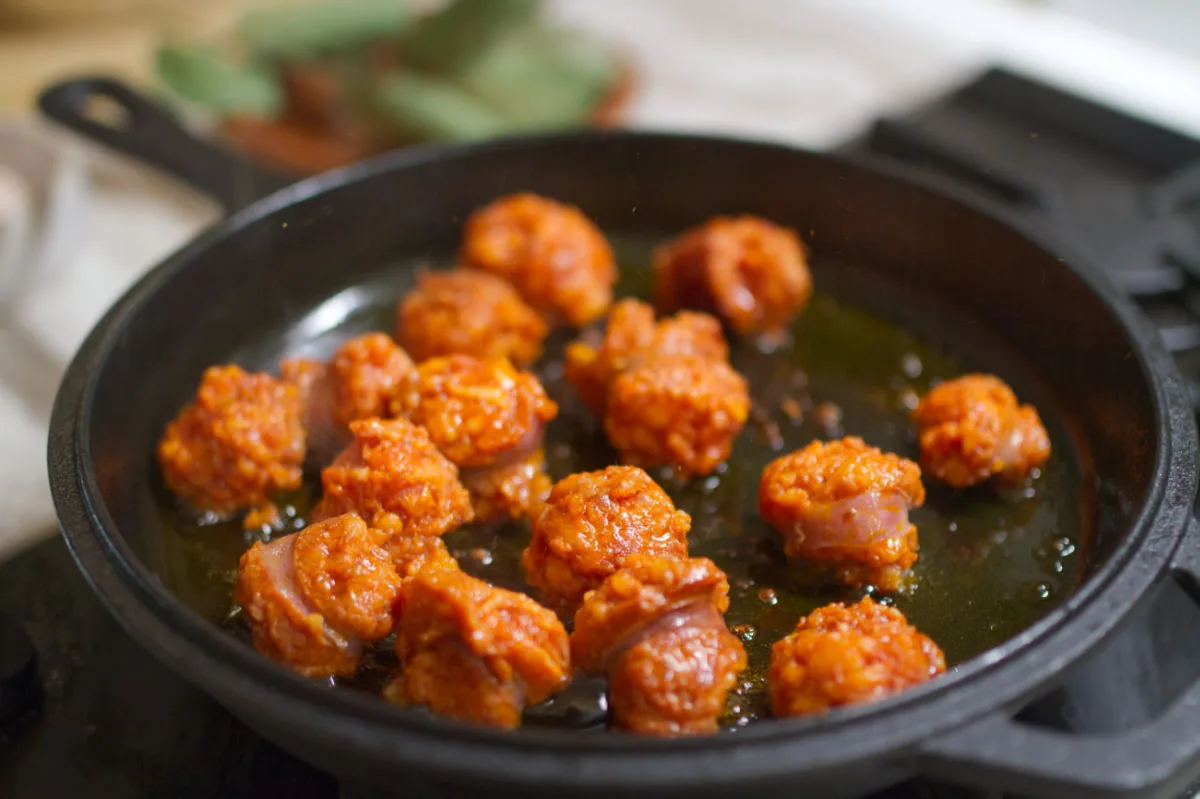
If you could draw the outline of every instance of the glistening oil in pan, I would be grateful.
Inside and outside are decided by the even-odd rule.
[[[815,271],[818,288],[839,284],[837,292],[818,291],[784,343],[771,353],[731,340],[731,363],[749,380],[755,409],[728,462],[712,475],[683,483],[663,469],[652,473],[693,521],[689,544],[692,555],[712,558],[727,574],[731,588],[727,622],[746,647],[750,663],[730,697],[724,724],[736,727],[768,715],[765,675],[772,644],[793,629],[799,617],[824,603],[855,600],[864,593],[823,582],[801,563],[786,561],[779,536],[759,518],[755,501],[759,477],[768,461],[816,440],[855,435],[880,448],[916,459],[917,450],[909,413],[917,397],[937,382],[971,371],[992,371],[1011,382],[1022,400],[1037,403],[1055,448],[1051,460],[1032,483],[998,494],[989,487],[954,493],[926,478],[927,502],[910,515],[919,530],[920,548],[911,586],[887,599],[944,649],[950,667],[1005,641],[1045,615],[1072,592],[1083,576],[1084,514],[1080,463],[1066,422],[1032,375],[1021,374],[1019,356],[947,319],[939,331],[939,314],[923,314],[920,336],[859,306],[880,306],[879,297],[835,278],[844,270],[818,261]],[[215,621],[229,618],[237,559],[254,539],[235,521],[201,525],[162,491],[168,586],[187,604]],[[344,296],[358,298],[334,326],[301,337],[281,330],[274,341],[248,342],[244,351],[229,356],[250,368],[274,370],[279,358],[302,344],[306,354],[327,354],[340,340],[368,329],[392,331],[394,303],[412,283],[412,268],[392,268]],[[597,423],[562,377],[561,349],[570,336],[559,333],[546,343],[547,356],[535,367],[561,412],[547,430],[547,465],[552,478],[605,467],[617,460]],[[467,527],[444,537],[466,571],[506,588],[527,591],[519,560],[530,534],[525,522],[496,527]],[[590,681],[527,715],[529,723],[591,728],[602,715],[598,685]],[[619,296],[649,296],[648,240],[613,237],[623,267]],[[349,687],[376,693],[396,663],[384,642]],[[320,488],[315,472],[302,489],[284,499],[288,529],[299,529]],[[245,635],[235,618],[230,630]]]

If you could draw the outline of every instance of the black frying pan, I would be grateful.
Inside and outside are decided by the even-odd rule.
[[[1175,578],[1200,602],[1200,541],[1188,525],[1196,481],[1194,420],[1181,383],[1151,329],[1093,270],[1007,225],[992,208],[888,169],[775,146],[716,139],[633,133],[578,133],[458,147],[414,148],[298,184],[243,208],[252,199],[287,182],[190,138],[159,108],[107,80],[83,80],[56,86],[42,97],[43,112],[70,127],[183,178],[236,212],[146,275],[101,321],[71,365],[56,403],[50,441],[52,487],[66,536],[80,566],[116,618],[145,646],[279,745],[339,775],[404,791],[480,788],[501,794],[556,790],[593,795],[853,795],[918,773],[1028,792],[1172,790],[1200,769],[1200,682],[1150,725],[1099,741],[1014,721],[1012,714],[1107,637],[1136,604]],[[758,417],[716,480],[666,486],[695,519],[691,551],[717,559],[735,584],[730,623],[741,624],[753,664],[726,720],[733,730],[704,740],[648,741],[564,726],[552,711],[533,715],[518,733],[494,733],[391,707],[351,685],[335,689],[305,681],[265,661],[218,623],[228,606],[229,570],[245,543],[237,529],[195,529],[162,492],[151,453],[163,424],[189,398],[205,365],[230,361],[269,370],[282,354],[325,353],[352,332],[391,326],[390,309],[419,264],[443,262],[454,250],[465,215],[497,196],[528,189],[577,204],[613,236],[624,271],[622,293],[644,293],[648,245],[716,213],[751,212],[799,229],[813,247],[818,296],[794,330],[794,344],[770,356],[739,346],[733,360],[753,384]],[[1029,492],[934,492],[916,519],[923,543],[916,592],[896,600],[910,618],[942,644],[955,668],[943,678],[884,702],[788,722],[762,720],[761,669],[770,645],[809,607],[846,596],[787,565],[753,509],[754,485],[766,459],[818,437],[854,432],[887,449],[912,453],[902,394],[970,368],[998,372],[1040,407],[1057,449],[1051,465]],[[554,476],[612,461],[594,425],[562,385],[552,356],[539,368],[564,410],[552,428],[548,455]],[[465,565],[500,583],[514,583],[522,529],[459,531],[447,540],[455,550],[488,549],[492,557]],[[832,401],[842,416],[812,410],[798,423],[780,411],[786,398],[808,406]],[[90,112],[99,96],[122,109],[101,119]]]

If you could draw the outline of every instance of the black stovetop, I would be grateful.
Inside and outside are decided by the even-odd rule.
[[[95,799],[291,797],[298,799],[358,799],[368,795],[288,756],[247,729],[214,702],[160,666],[117,627],[91,593],[57,536],[0,566],[0,607],[13,619],[0,618],[0,799]],[[953,94],[904,118],[882,120],[843,151],[900,161],[958,183],[1003,205],[1014,217],[1044,230],[1107,269],[1156,322],[1200,404],[1200,143],[999,71],[993,71]],[[1176,586],[1161,592],[1100,652],[1076,668],[1053,692],[1024,710],[1022,717],[1031,723],[1088,734],[1129,730],[1155,715],[1200,674],[1200,609]],[[908,799],[955,794],[947,788],[914,782],[896,787],[876,799]],[[36,673],[27,669],[23,629],[39,660]],[[38,685],[35,702],[25,705],[23,685]],[[1177,657],[1162,660],[1153,654],[1170,645]],[[1136,663],[1139,680],[1129,680],[1129,664]]]

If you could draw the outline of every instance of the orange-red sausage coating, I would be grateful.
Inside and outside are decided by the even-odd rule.
[[[913,412],[913,418],[918,427],[922,467],[941,481],[959,489],[994,478],[1004,483],[1019,483],[1034,469],[1045,463],[1051,454],[1050,439],[1033,405],[1018,405],[1016,396],[1006,383],[993,375],[971,374],[943,383],[931,390],[920,402]]]
[[[386,547],[392,563],[401,579],[407,579],[421,573],[455,570],[459,568],[456,560],[446,547],[443,538],[436,536],[399,534],[389,536]]]
[[[301,467],[306,452],[300,392],[295,386],[263,373],[251,374],[234,365],[207,368],[195,398],[167,426],[156,452],[168,488],[196,508],[225,515],[242,508],[265,505],[273,492],[299,487],[302,478]]]
[[[734,441],[745,425],[750,409],[749,388],[744,378],[724,362],[691,355],[656,357],[641,366],[621,374],[612,384],[608,394],[605,427],[609,440],[624,462],[646,467],[671,465],[683,476],[707,475],[729,456]]]
[[[544,449],[539,448],[523,457],[491,466],[460,470],[460,478],[471,496],[476,520],[483,523],[525,517],[549,495],[553,483],[545,471]]]
[[[569,643],[566,631],[554,613],[523,594],[501,589],[456,570],[420,574],[405,583],[397,605],[396,653],[403,668],[385,694],[392,702],[427,705],[434,711],[465,720],[503,728],[518,727],[523,709],[541,702],[566,687],[570,677]]]
[[[610,305],[617,272],[611,248],[600,230],[576,208],[532,194],[525,193],[504,197],[474,212],[467,220],[459,261],[462,266],[486,272],[509,281],[534,309],[553,318],[561,318],[574,327],[583,326],[601,316]]]
[[[306,434],[307,456],[310,462],[327,463],[343,448],[349,439],[348,428],[338,419],[333,390],[333,381],[328,365],[317,360],[297,357],[284,359],[279,363],[282,380],[296,386],[301,398],[303,426]]]
[[[576,389],[586,404],[599,416],[604,416],[607,393],[613,380],[626,370],[639,366],[654,357],[670,355],[693,355],[720,361],[728,361],[728,346],[717,319],[707,314],[684,311],[656,322],[652,306],[635,299],[625,299],[615,304],[609,315],[603,337],[598,341],[591,341],[588,337],[568,344],[566,350],[565,377]]]
[[[508,282],[490,274],[473,270],[423,272],[418,278],[417,286],[402,299],[397,308],[397,338],[410,355],[419,362],[435,357],[459,354],[482,358],[505,357],[518,366],[525,366],[537,360],[548,332],[548,325],[522,298]]]
[[[344,425],[360,419],[387,416],[390,402],[404,377],[415,368],[412,360],[390,337],[382,333],[370,333],[353,338],[337,350],[330,363],[330,374],[333,384],[335,408],[338,419]]]
[[[871,584],[886,592],[899,589],[904,573],[916,560],[917,530],[908,520],[908,508],[923,505],[925,494],[919,466],[908,460],[866,445],[859,437],[849,437],[829,443],[814,441],[802,449],[772,461],[761,475],[758,497],[760,515],[784,536],[786,555],[834,564],[836,577],[853,587]]]
[[[640,734],[660,736],[682,736],[715,732],[727,695],[747,661],[741,642],[727,630],[722,615],[728,607],[728,584],[724,574],[710,560],[634,555],[598,588],[588,593],[577,615],[571,639],[572,657],[577,667],[592,675],[608,675],[609,701],[614,726]]]
[[[800,620],[794,632],[773,645],[768,679],[773,712],[780,717],[822,712],[834,707],[875,700],[924,682],[945,671],[944,655],[938,646],[909,623],[898,610],[874,603],[869,597],[850,607],[837,603],[819,608]]]
[[[357,512],[372,526],[392,534],[439,536],[473,519],[470,498],[458,478],[458,469],[431,443],[428,432],[403,419],[367,419],[350,423],[350,430],[355,440],[322,472],[323,498],[311,515],[317,520],[347,512]]]
[[[802,244],[794,231],[752,216],[714,218],[686,232],[674,241],[658,249],[654,256],[656,305],[664,312],[686,307],[716,312],[741,336],[764,335],[775,339],[806,304],[811,294],[812,284]]]
[[[266,544],[256,543],[241,557],[234,597],[251,625],[255,644],[260,653],[308,677],[354,674],[361,661],[364,643],[382,639],[392,631],[392,612],[401,581],[383,545],[388,535],[370,528],[355,514],[344,514],[313,524],[301,531]]]
[[[401,385],[393,405],[396,412],[428,430],[431,440],[458,467],[492,466],[501,458],[520,449],[522,454],[539,447],[543,425],[557,415],[557,406],[546,394],[536,376],[526,372],[519,372],[504,358],[479,359],[460,355],[430,359],[422,363]]]
[[[555,484],[546,502],[531,512],[531,542],[521,557],[528,583],[537,589],[545,602],[568,616],[573,613],[586,592],[600,585],[633,553],[647,553],[682,558],[687,556],[687,535],[692,521],[687,513],[676,509],[668,495],[640,467],[612,466],[602,471],[573,474]]]

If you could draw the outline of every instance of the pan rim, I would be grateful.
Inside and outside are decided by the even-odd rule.
[[[765,753],[782,745],[795,752],[781,764],[792,771],[797,747],[808,746],[806,766],[848,758],[843,741],[854,739],[853,754],[887,751],[1017,701],[1069,665],[1114,627],[1133,602],[1113,596],[1119,589],[1139,597],[1163,569],[1185,525],[1197,477],[1186,446],[1195,441],[1195,421],[1180,409],[1186,397],[1181,380],[1149,325],[1096,268],[1008,216],[994,204],[897,165],[816,153],[781,144],[725,137],[653,132],[588,131],[506,139],[468,145],[432,145],[405,149],[306,180],[282,190],[221,221],[149,271],[116,302],[96,326],[69,367],[55,407],[49,456],[54,497],[67,539],[78,564],[119,622],[140,642],[148,643],[202,688],[216,693],[194,662],[197,657],[218,673],[230,696],[266,690],[262,704],[288,697],[303,706],[296,715],[331,714],[361,728],[369,722],[377,734],[405,738],[402,760],[440,766],[447,773],[514,776],[518,770],[547,779],[565,779],[564,766],[580,775],[620,785],[622,771],[609,763],[653,761],[662,777],[677,785],[681,774],[700,781],[713,777],[696,769],[695,754],[710,753],[722,779],[734,779],[733,772],[779,773],[780,763],[764,768]],[[212,245],[296,203],[383,173],[394,174],[419,163],[517,148],[615,139],[670,141],[775,150],[782,157],[812,157],[898,181],[982,215],[1043,250],[1061,256],[1064,265],[1096,295],[1127,336],[1149,387],[1155,413],[1155,463],[1150,489],[1124,540],[1113,554],[1068,600],[1025,630],[934,681],[879,702],[834,711],[825,716],[757,724],[740,731],[706,738],[662,741],[611,735],[579,737],[532,730],[499,733],[394,708],[374,698],[326,690],[264,659],[179,603],[137,558],[106,511],[91,464],[89,412],[98,380],[127,320],[169,279]],[[1056,642],[1064,648],[1040,674],[1019,676],[1020,659]],[[1000,690],[987,699],[962,697],[985,680]],[[369,739],[364,728],[334,731],[339,738]],[[907,711],[909,720],[920,714],[928,724],[886,724]],[[1086,615],[1093,622],[1072,636],[1068,627]],[[752,745],[761,750],[752,757],[730,757]],[[637,785],[647,787],[647,771],[635,768]],[[863,736],[867,721],[887,729]],[[683,756],[677,767],[666,768],[666,756]],[[472,763],[461,762],[462,747],[471,749]],[[63,516],[75,516],[87,529],[70,524]],[[492,750],[492,758],[480,759],[480,749]],[[146,625],[156,626],[158,635],[147,635]]]

